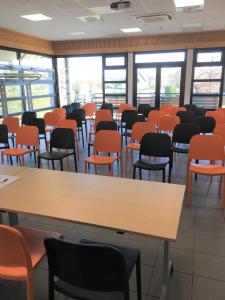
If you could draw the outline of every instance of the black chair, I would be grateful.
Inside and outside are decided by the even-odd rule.
[[[136,264],[137,290],[138,300],[141,300],[141,279],[140,256],[140,250],[108,244],[104,244],[92,241],[87,241],[83,240],[79,243],[75,243],[53,238],[46,238],[44,242],[47,255],[49,270],[49,300],[55,300],[54,290],[58,292],[74,299],[87,300],[130,300],[129,287],[129,279]]]
[[[192,111],[197,109],[197,106],[194,104],[187,104],[183,105],[186,109],[188,111]]]
[[[29,125],[29,121],[35,118],[37,118],[37,116],[36,112],[32,111],[25,111],[22,115],[22,125]]]
[[[185,153],[187,154],[189,149],[188,148],[191,138],[195,135],[200,134],[200,129],[198,125],[193,123],[183,123],[176,125],[173,132],[172,143],[172,151],[178,153]]]
[[[50,152],[48,152],[42,153],[38,155],[38,168],[40,168],[41,160],[41,159],[50,160],[52,163],[53,170],[55,170],[54,160],[59,160],[60,162],[61,171],[63,171],[63,160],[64,158],[72,155],[74,156],[75,172],[77,172],[77,163],[75,145],[75,139],[73,130],[68,128],[54,128],[51,134],[50,143]],[[66,150],[74,150],[71,152],[61,152],[53,151],[55,148],[61,150],[59,149]]]
[[[193,123],[194,121],[194,115],[192,111],[180,111],[175,114],[180,118],[180,123]]]
[[[8,129],[7,125],[3,124],[0,124],[0,144],[4,144],[1,146],[0,145],[0,149],[8,149],[10,148],[8,138]]]
[[[148,104],[139,104],[138,107],[138,113],[143,114],[145,118],[148,118],[148,115],[149,113],[152,109],[150,105]]]
[[[112,103],[104,103],[102,104],[100,109],[108,109],[112,112],[111,113],[113,117],[113,110],[114,108]]]
[[[81,133],[82,137],[82,144],[84,148],[84,142],[83,125],[83,120],[84,122],[83,116],[83,112],[84,110],[83,109],[78,111],[76,110],[68,115],[67,118],[67,119],[71,119],[76,121],[77,123],[78,137],[79,139],[79,133]],[[86,120],[85,121],[86,123]]]
[[[87,126],[86,113],[84,109],[75,109],[74,111],[73,109],[73,113],[80,114],[82,119],[82,123],[85,127],[86,140],[87,138]]]
[[[71,109],[71,113],[72,112],[77,109],[80,109],[81,105],[80,102],[75,102],[70,104]]]
[[[200,129],[200,132],[205,134],[208,133],[213,133],[213,131],[216,125],[215,119],[213,117],[197,116],[194,119],[194,123],[198,125]]]
[[[127,146],[127,138],[130,137],[131,137],[131,132],[133,125],[137,122],[145,122],[145,118],[144,115],[134,114],[135,115],[131,115],[126,118],[125,129],[124,133],[123,131],[121,136],[122,138],[122,146],[123,144],[123,137],[125,137],[125,141]]]
[[[96,128],[96,132],[97,132],[101,130],[117,130],[117,123],[114,121],[101,121],[97,124]],[[88,145],[88,156],[90,156],[90,147],[93,146],[94,146],[94,144],[89,142]]]
[[[206,112],[207,111],[203,108],[195,108],[197,109],[192,109],[192,111],[195,117],[196,116],[205,116]]]
[[[133,168],[133,179],[135,179],[136,169],[139,168],[139,178],[142,179],[142,170],[147,170],[151,171],[160,170],[163,172],[162,177],[163,182],[165,182],[165,170],[167,165],[169,164],[169,173],[168,182],[171,182],[171,172],[173,164],[173,156],[171,144],[171,139],[169,135],[164,133],[148,133],[143,136],[140,145],[139,160],[134,163]],[[149,156],[149,157],[153,156],[155,159],[142,159],[142,156]]]
[[[43,139],[45,140],[46,150],[48,150],[47,138],[46,137],[45,123],[43,118],[35,118],[33,119],[32,119],[28,121],[28,125],[32,126],[36,126],[38,128],[39,134],[39,140]]]
[[[117,126],[120,128],[122,134],[122,129],[126,128],[125,127],[126,122],[127,118],[131,116],[135,116],[139,114],[138,113],[136,110],[125,110],[122,112],[121,119],[121,125]]]

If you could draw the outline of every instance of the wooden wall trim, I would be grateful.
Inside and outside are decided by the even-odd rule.
[[[149,36],[130,37],[122,38],[79,40],[57,41],[52,43],[55,55],[90,54],[110,53],[121,52],[151,51],[160,50],[189,49],[201,48],[220,47],[225,47],[225,31],[211,31],[209,32],[185,33]]]
[[[0,28],[0,46],[1,46],[18,49],[35,52],[52,55],[54,54],[52,42],[26,34],[10,30],[4,28]]]

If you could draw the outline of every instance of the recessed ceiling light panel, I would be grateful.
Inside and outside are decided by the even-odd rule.
[[[77,17],[78,19],[84,22],[93,22],[100,21],[104,21],[104,18],[102,16],[98,15],[89,15],[91,16],[87,16]]]
[[[27,19],[31,21],[41,21],[50,20],[53,18],[44,15],[42,14],[34,14],[30,15],[23,15],[20,17]]]
[[[174,1],[176,8],[181,8],[195,6],[204,6],[204,0],[174,0]]]
[[[88,33],[82,32],[69,32],[70,35],[77,35],[75,36],[81,35],[85,35]]]
[[[123,32],[126,33],[132,33],[139,32],[143,31],[139,28],[127,28],[123,29],[119,29]]]

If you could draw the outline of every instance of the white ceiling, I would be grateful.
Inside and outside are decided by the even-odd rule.
[[[137,35],[146,35],[183,32],[183,24],[202,24],[202,28],[193,28],[192,31],[198,31],[225,30],[225,20],[224,16],[225,8],[225,0],[205,0],[205,6],[203,12],[188,13],[176,12],[173,0],[131,0],[134,9],[123,12],[119,11],[117,12],[107,10],[113,0],[15,0],[0,0],[0,27],[2,27],[29,34],[50,40],[87,39],[113,37],[123,37],[128,35],[120,31],[121,28],[138,27],[142,29],[142,32],[130,34],[128,36]],[[145,25],[141,24],[135,19],[134,15],[154,13],[163,13],[161,12],[169,13],[173,16],[173,20],[159,23],[153,23],[149,25]],[[93,15],[101,7],[105,8],[105,14],[102,14],[104,21],[87,23],[80,21],[77,17]],[[52,20],[38,22],[34,22],[21,18],[20,15],[42,13],[52,18]],[[70,32],[85,32],[85,35],[71,35]]]

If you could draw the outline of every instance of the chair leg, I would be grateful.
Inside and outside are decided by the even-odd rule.
[[[113,164],[110,164],[109,167],[110,170],[109,175],[113,177]]]
[[[197,173],[195,173],[195,180],[197,180]],[[199,160],[196,160],[196,164],[200,163],[199,162]]]
[[[60,160],[60,168],[62,172],[63,170],[63,162],[61,158]]]
[[[172,170],[170,164],[169,166],[169,170],[168,183],[171,183],[171,172]]]
[[[162,180],[165,184],[165,169],[163,169],[162,174]]]
[[[52,167],[54,171],[55,169],[54,160],[51,160],[52,164]]]
[[[38,157],[38,168],[40,168],[41,160],[39,156]]]
[[[95,173],[96,176],[97,174],[97,167],[98,166],[94,165]]]
[[[87,121],[85,119],[85,127],[86,139],[86,141],[88,137],[87,126]]]
[[[33,300],[34,298],[34,293],[33,282],[33,278],[27,278],[27,283],[26,281],[27,287],[27,300]],[[29,276],[32,277],[34,276]]]
[[[225,208],[225,175],[221,176],[223,179],[223,193],[222,204],[222,208]]]
[[[190,205],[190,199],[192,184],[192,173],[193,172],[189,171],[188,175],[187,188],[186,186],[187,192],[186,201],[187,203],[188,208]]]
[[[140,255],[139,255],[136,262],[136,273],[137,289],[137,299],[140,300],[142,299],[141,286],[141,270]]]
[[[122,179],[123,175],[123,164],[122,155],[120,158],[120,176]]]
[[[77,162],[76,153],[74,149],[74,162],[75,168],[75,172],[77,172]]]
[[[143,169],[139,168],[139,179],[142,180],[142,170]]]
[[[83,127],[81,127],[82,143],[84,149],[84,138],[83,131]]]
[[[127,150],[129,150],[126,146],[125,160],[125,174],[127,175],[128,159],[129,151]]]
[[[36,164],[36,151],[34,151],[34,156],[35,166]]]
[[[86,175],[87,171],[87,162],[85,160],[84,165],[84,172]]]
[[[133,179],[135,179],[136,175],[136,168],[137,167],[133,166]]]

